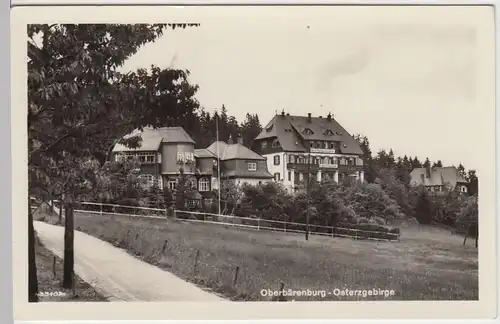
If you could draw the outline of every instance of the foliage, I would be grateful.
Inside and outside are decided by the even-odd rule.
[[[221,214],[227,214],[234,215],[235,210],[241,202],[242,196],[243,198],[243,193],[241,189],[236,184],[234,180],[226,179],[222,181],[220,188],[220,200],[223,205],[222,209]]]
[[[432,203],[430,199],[426,189],[422,187],[418,196],[418,200],[415,208],[416,218],[419,223],[424,224],[431,224],[432,220]]]
[[[249,217],[256,213],[258,213],[259,218],[274,220],[290,220],[291,202],[292,201],[291,196],[280,183],[272,182],[267,182],[259,185],[251,185],[246,183],[242,185],[241,190],[243,194],[241,201],[241,205],[238,211],[244,215]]]
[[[129,74],[118,73],[117,69],[144,44],[155,41],[168,26],[173,28],[178,25],[161,25],[131,24],[125,25],[103,24],[53,24],[49,25],[29,25],[27,29],[28,83],[28,163],[29,185],[31,192],[47,192],[51,197],[59,195],[71,210],[73,201],[89,194],[89,187],[98,185],[99,179],[95,179],[95,172],[105,160],[110,148],[118,141],[129,146],[136,146],[140,138],[135,137],[125,140],[118,140],[134,129],[150,124],[154,126],[168,122],[173,115],[178,120],[179,111],[185,112],[189,108],[196,109],[198,104],[192,97],[198,88],[187,83],[187,71],[152,68],[149,74],[145,69]],[[72,228],[68,227],[65,235],[69,240],[65,248],[65,258],[72,259]],[[35,271],[33,249],[29,248],[30,272]],[[30,276],[30,295],[36,294],[34,281],[36,276]],[[66,279],[71,277],[72,269],[65,268],[65,285],[70,283]],[[32,225],[29,230],[32,237]]]

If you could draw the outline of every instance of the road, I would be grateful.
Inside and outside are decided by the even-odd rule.
[[[200,301],[204,302],[213,301],[224,301],[226,300],[183,280],[168,272],[135,258],[123,250],[101,240],[81,232],[75,231],[74,243],[75,255],[75,273],[111,301]],[[42,243],[57,256],[62,258],[64,249],[64,227],[56,226],[41,222],[35,221],[34,226],[38,236]]]

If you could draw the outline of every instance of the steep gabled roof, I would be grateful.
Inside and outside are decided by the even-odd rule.
[[[276,115],[263,129],[259,135],[254,139],[256,140],[277,137],[279,141],[282,148],[286,151],[304,152],[307,150],[302,143],[300,138],[295,131],[290,123],[289,116],[285,116],[289,118],[283,118],[283,116],[278,116]]]
[[[416,168],[410,173],[412,185],[437,186],[442,186],[448,184],[453,188],[456,184],[458,182],[466,183],[467,181],[462,177],[460,175],[457,168],[453,166],[449,167],[443,167],[429,168],[429,171],[425,168]]]
[[[128,138],[140,135],[142,139],[141,144],[138,148],[132,149],[120,144],[116,144],[113,149],[113,152],[123,152],[146,151],[157,151],[159,148],[161,143],[195,143],[193,139],[189,135],[182,127],[164,127],[160,128],[144,127],[142,133],[138,128],[123,138]]]
[[[228,144],[224,142],[220,141],[212,144],[206,149],[212,153],[217,157],[217,152],[219,152],[219,156],[220,160],[242,159],[255,160],[265,160],[265,158],[256,153],[242,145],[238,143],[234,144]],[[217,149],[217,145],[219,146]]]
[[[341,142],[341,152],[348,154],[363,154],[363,151],[356,141],[333,117],[331,119],[325,118],[300,116],[280,115],[275,115],[273,119],[267,124],[262,131],[254,140],[277,137],[282,147],[285,151],[297,151],[301,152],[306,150],[302,143],[302,140],[307,140],[336,141]]]

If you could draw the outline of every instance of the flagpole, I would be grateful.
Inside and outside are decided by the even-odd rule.
[[[220,171],[220,160],[219,143],[219,139],[218,120],[218,115],[216,110],[216,131],[217,151],[217,157],[218,177],[218,192],[219,190],[218,197],[218,213],[220,216],[221,212],[221,190]]]

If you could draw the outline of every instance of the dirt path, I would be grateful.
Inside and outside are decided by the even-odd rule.
[[[75,231],[75,272],[85,281],[92,285],[97,291],[105,296],[111,301],[121,300],[128,301],[224,301],[224,299],[202,289],[177,277],[170,273],[135,258],[123,250],[115,247],[108,243],[79,231]],[[50,250],[59,257],[63,258],[64,227],[56,226],[41,222],[35,221],[34,226],[39,238],[46,248]]]

